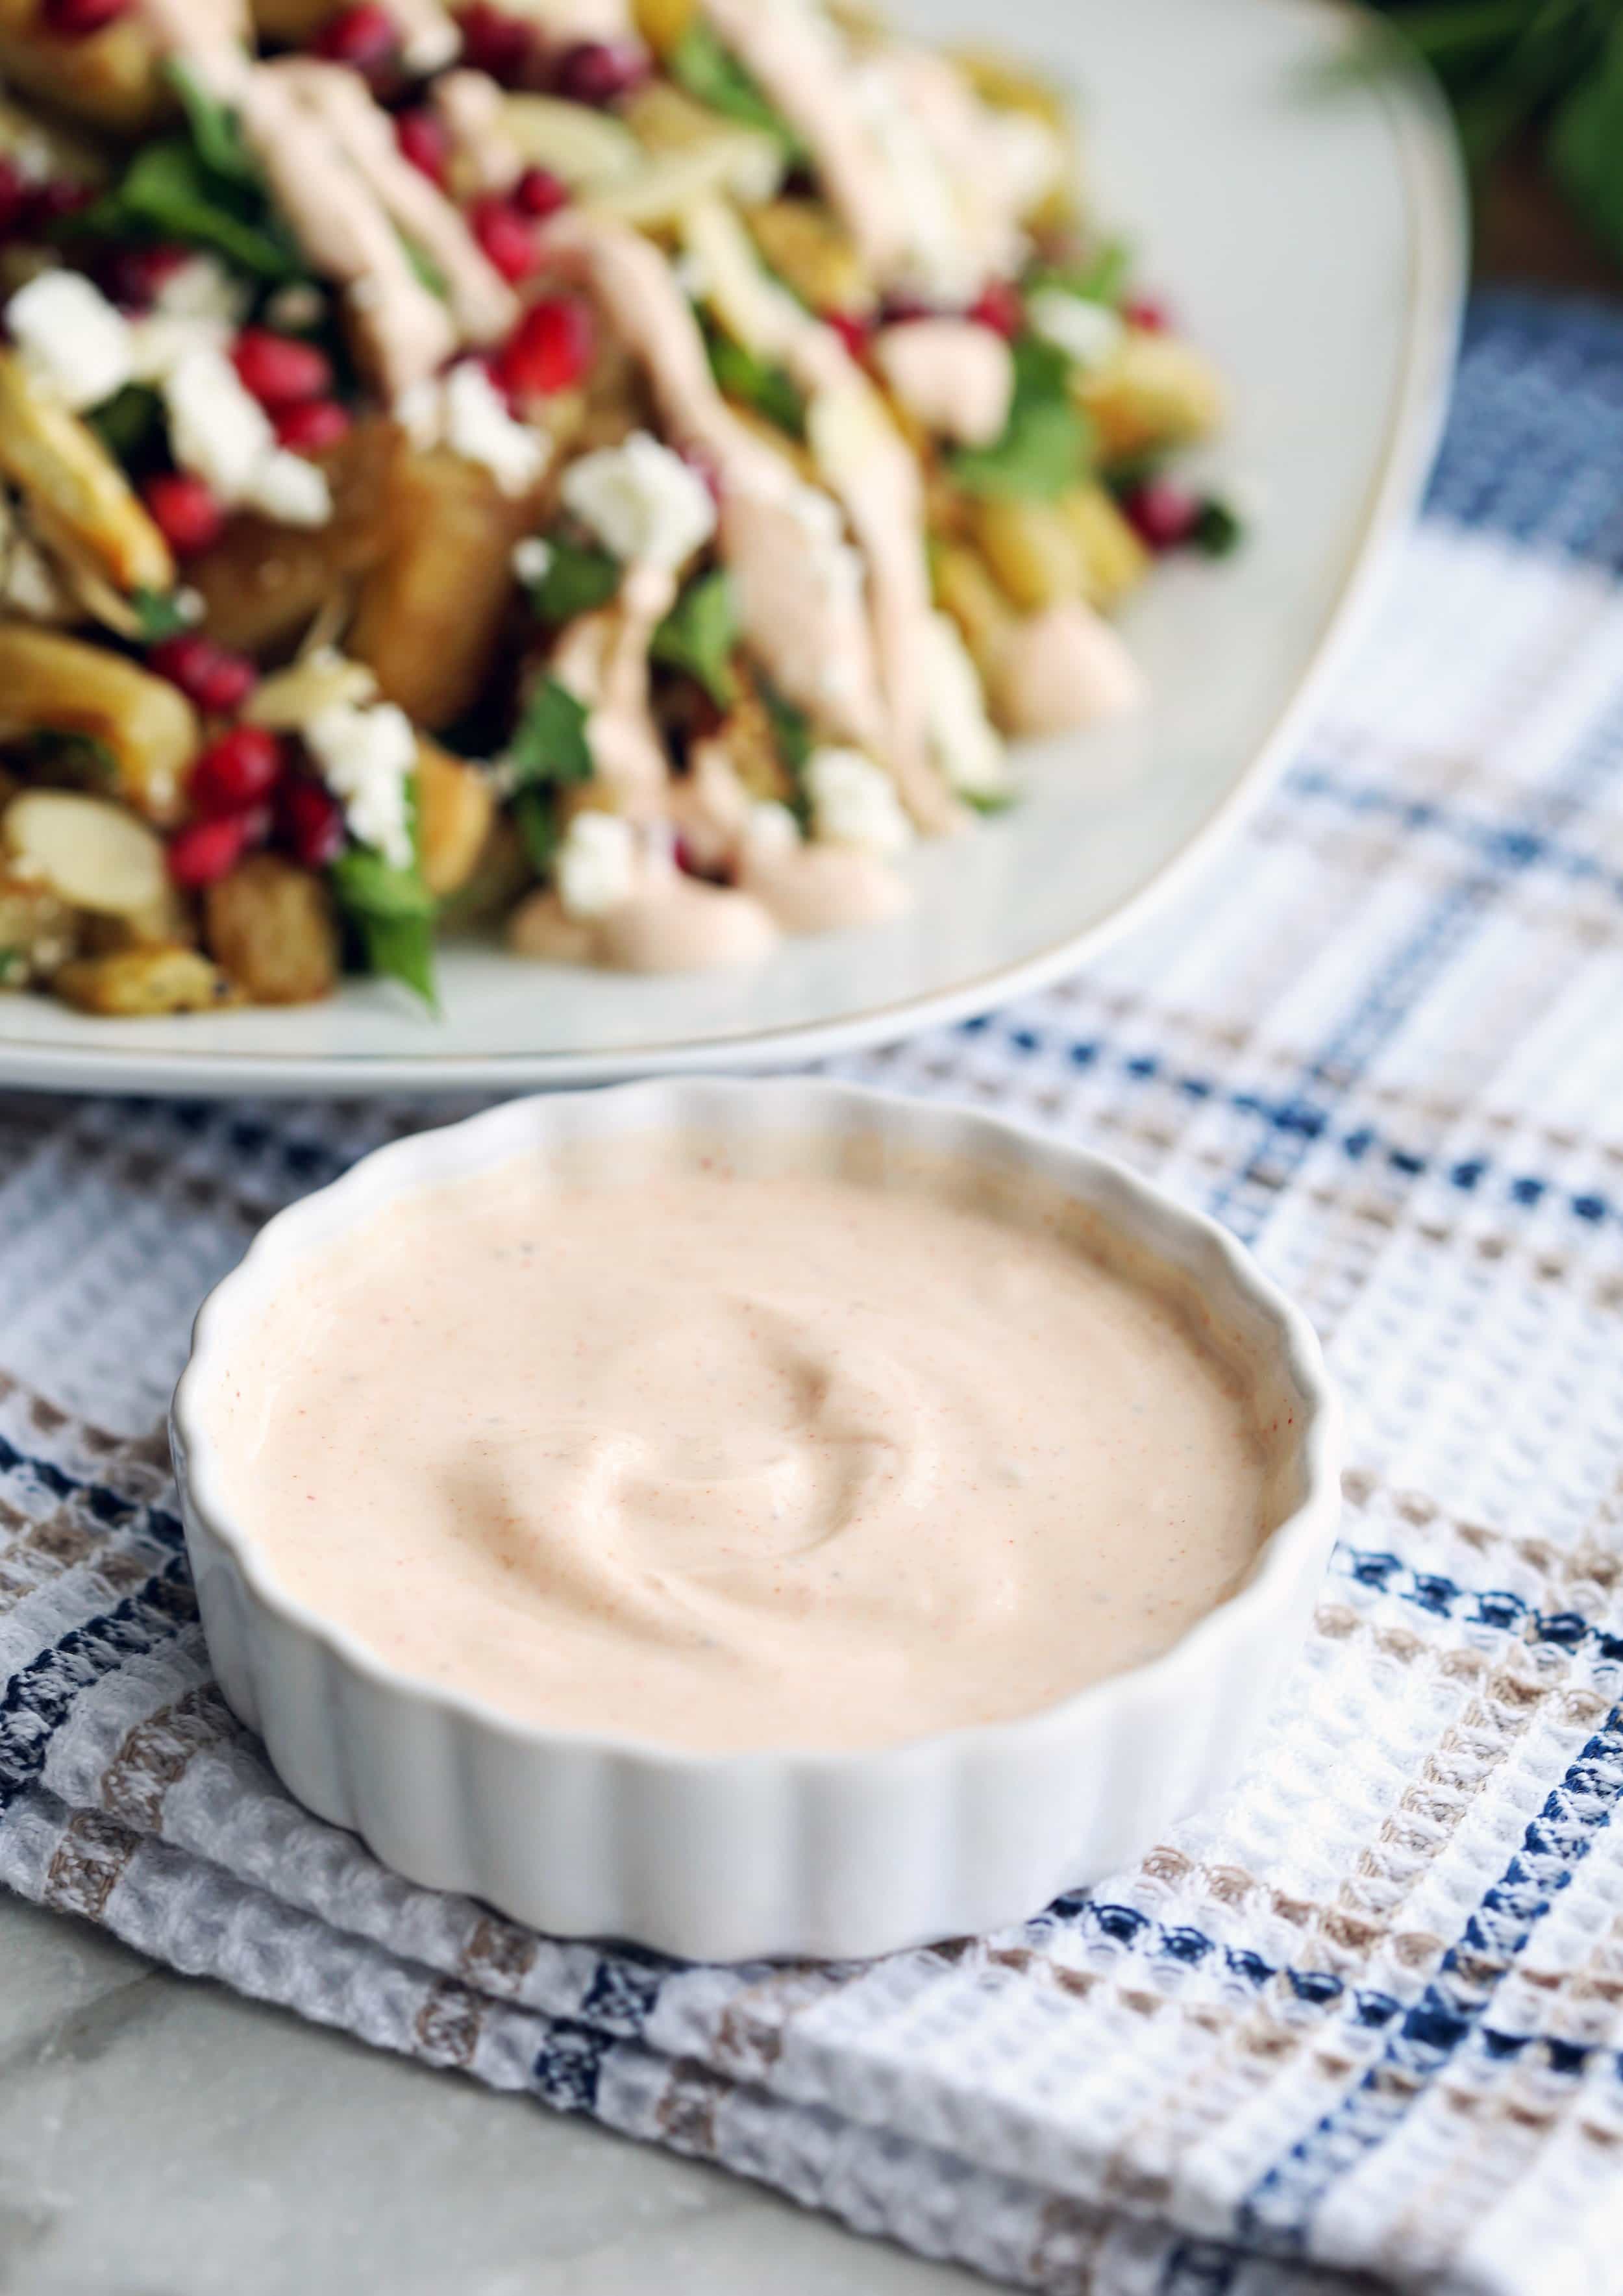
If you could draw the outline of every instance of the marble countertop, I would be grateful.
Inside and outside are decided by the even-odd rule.
[[[430,2071],[155,1966],[93,1929],[0,1895],[0,2296],[317,2296],[385,2290],[396,2296],[637,2296],[659,2288],[742,2296],[968,2296],[987,2283],[855,2236],[743,2182],[443,2072]]]

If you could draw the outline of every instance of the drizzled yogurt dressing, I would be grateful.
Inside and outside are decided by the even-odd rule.
[[[699,1749],[871,1746],[1032,1712],[1165,1649],[1242,1578],[1270,1521],[1270,1446],[1244,1377],[1143,1266],[1099,1256],[1085,1213],[955,1165],[924,1165],[881,1188],[781,1148],[771,1171],[742,1171],[700,1140],[676,1149],[596,1142],[589,1185],[521,1161],[404,1199],[332,1244],[272,1301],[219,1402],[225,1499],[283,1587],[407,1674],[470,1693],[527,1721]]]

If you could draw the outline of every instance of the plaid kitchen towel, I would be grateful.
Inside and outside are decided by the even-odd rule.
[[[1118,1152],[1228,1220],[1316,1318],[1351,1408],[1346,1524],[1310,1640],[1247,1776],[1142,1862],[1006,1934],[852,1966],[708,1968],[533,1936],[466,1902],[409,1887],[287,1799],[209,1680],[168,1480],[161,1420],[194,1305],[266,1215],[427,1109],[0,1103],[0,1882],[97,1920],[157,1957],[410,2054],[753,2175],[859,2227],[1043,2291],[1262,2296],[1361,2271],[1417,2287],[1537,2296],[1623,2288],[1623,322],[1499,299],[1477,308],[1429,513],[1394,570],[1386,605],[1283,783],[1201,890],[1071,983],[986,1021],[841,1064],[890,1085],[986,1103]]]

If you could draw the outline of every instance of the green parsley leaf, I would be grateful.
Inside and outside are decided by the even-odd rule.
[[[1092,424],[1070,395],[1070,362],[1059,348],[1026,335],[1014,344],[1015,383],[1009,415],[1002,437],[988,448],[961,450],[949,458],[950,473],[966,492],[988,498],[1053,499],[1080,482],[1086,472],[1093,447]]]
[[[1567,95],[1556,115],[1548,144],[1552,163],[1563,189],[1595,228],[1603,233],[1615,253],[1623,253],[1623,16],[1614,20],[1598,68]]]
[[[447,300],[448,294],[448,286],[445,273],[421,244],[408,234],[398,230],[397,234],[409,266],[418,282],[439,300]]]
[[[203,166],[214,175],[249,186],[262,194],[264,187],[260,169],[243,140],[234,114],[208,92],[187,66],[174,61],[167,66],[167,75],[179,96],[195,151]]]
[[[707,349],[713,375],[723,393],[755,408],[780,428],[799,439],[806,433],[805,401],[799,389],[785,369],[763,360],[717,329],[705,328]]]
[[[725,570],[717,567],[688,583],[653,634],[649,652],[654,660],[691,676],[722,709],[731,706],[738,690],[730,660],[738,640],[738,623],[732,582]]]
[[[780,695],[765,676],[757,672],[756,686],[779,754],[791,778],[791,807],[803,829],[808,828],[810,809],[800,776],[815,746],[810,720],[806,713]]]
[[[1118,238],[1104,242],[1088,259],[1075,264],[1036,266],[1024,282],[1029,292],[1053,287],[1082,299],[1115,307],[1121,299],[1130,272],[1131,252],[1128,243]]]
[[[537,681],[527,697],[506,755],[508,763],[521,785],[552,786],[583,783],[592,778],[594,766],[585,731],[588,711],[562,685],[547,676]]]
[[[75,229],[117,234],[146,229],[164,237],[212,249],[238,267],[259,277],[280,282],[301,275],[303,266],[283,227],[259,202],[246,196],[243,188],[209,172],[189,141],[169,137],[146,145],[137,153],[119,185],[72,217]]]
[[[335,897],[357,931],[369,972],[399,981],[432,1009],[438,1011],[433,947],[436,906],[417,866],[401,867],[369,847],[353,846],[339,856],[329,874]]]
[[[618,594],[624,572],[619,562],[606,552],[556,536],[545,537],[550,555],[545,573],[528,586],[531,605],[538,619],[558,627],[605,604]]]
[[[139,587],[131,594],[129,603],[139,622],[139,640],[149,645],[178,635],[192,627],[195,618],[183,609],[177,594],[165,594]]]
[[[536,785],[521,788],[513,800],[513,815],[532,865],[538,876],[548,876],[560,840],[555,790]]]
[[[772,135],[791,159],[805,154],[801,138],[765,95],[750,72],[725,48],[707,25],[695,17],[667,55],[666,65],[673,78],[694,99],[735,121]]]
[[[78,730],[42,728],[27,736],[20,745],[33,771],[81,783],[116,787],[123,776],[115,750],[98,737]]]
[[[1221,558],[1231,554],[1243,538],[1243,524],[1232,508],[1217,497],[1210,496],[1202,501],[1189,537],[1194,547],[1209,557]]]

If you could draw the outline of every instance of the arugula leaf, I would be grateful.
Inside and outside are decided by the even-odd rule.
[[[41,728],[26,738],[21,745],[32,770],[70,778],[76,782],[116,786],[123,777],[119,759],[113,750],[97,736],[75,729]]]
[[[654,660],[691,676],[722,709],[731,706],[738,688],[730,660],[738,639],[738,623],[732,582],[724,569],[716,568],[688,583],[653,634],[649,650]]]
[[[138,636],[143,644],[152,644],[183,633],[193,627],[195,617],[183,609],[179,594],[165,594],[144,588],[136,588],[128,600],[139,625]]]
[[[772,135],[791,159],[804,157],[805,146],[797,133],[765,95],[753,78],[719,41],[707,25],[695,17],[666,56],[666,65],[675,81],[697,101],[734,120]]]
[[[354,846],[342,852],[331,866],[330,879],[336,899],[357,931],[370,972],[399,981],[438,1012],[432,929],[437,906],[414,861],[408,868],[390,862],[372,848]]]
[[[545,538],[550,555],[545,571],[528,586],[531,605],[538,619],[549,624],[560,626],[602,605],[616,595],[621,585],[623,570],[619,562],[606,552],[550,535]]]
[[[1059,348],[1028,334],[1014,344],[1015,384],[1008,419],[1002,437],[989,447],[961,450],[949,458],[950,473],[965,491],[986,498],[1052,500],[1078,484],[1086,474],[1093,447],[1092,424],[1070,398],[1070,363]]]
[[[717,329],[705,328],[706,346],[713,375],[721,391],[751,406],[797,439],[805,436],[805,400],[786,370],[765,361]]]
[[[562,685],[547,676],[538,680],[526,700],[505,758],[521,786],[552,786],[578,783],[590,780],[594,769],[585,731],[588,711]]]
[[[157,441],[163,418],[162,404],[156,391],[145,385],[130,383],[84,416],[115,460],[126,467],[150,444]]]
[[[195,151],[204,167],[216,176],[251,187],[263,196],[263,181],[258,166],[243,140],[234,113],[209,94],[186,65],[171,60],[165,70],[181,102]]]

